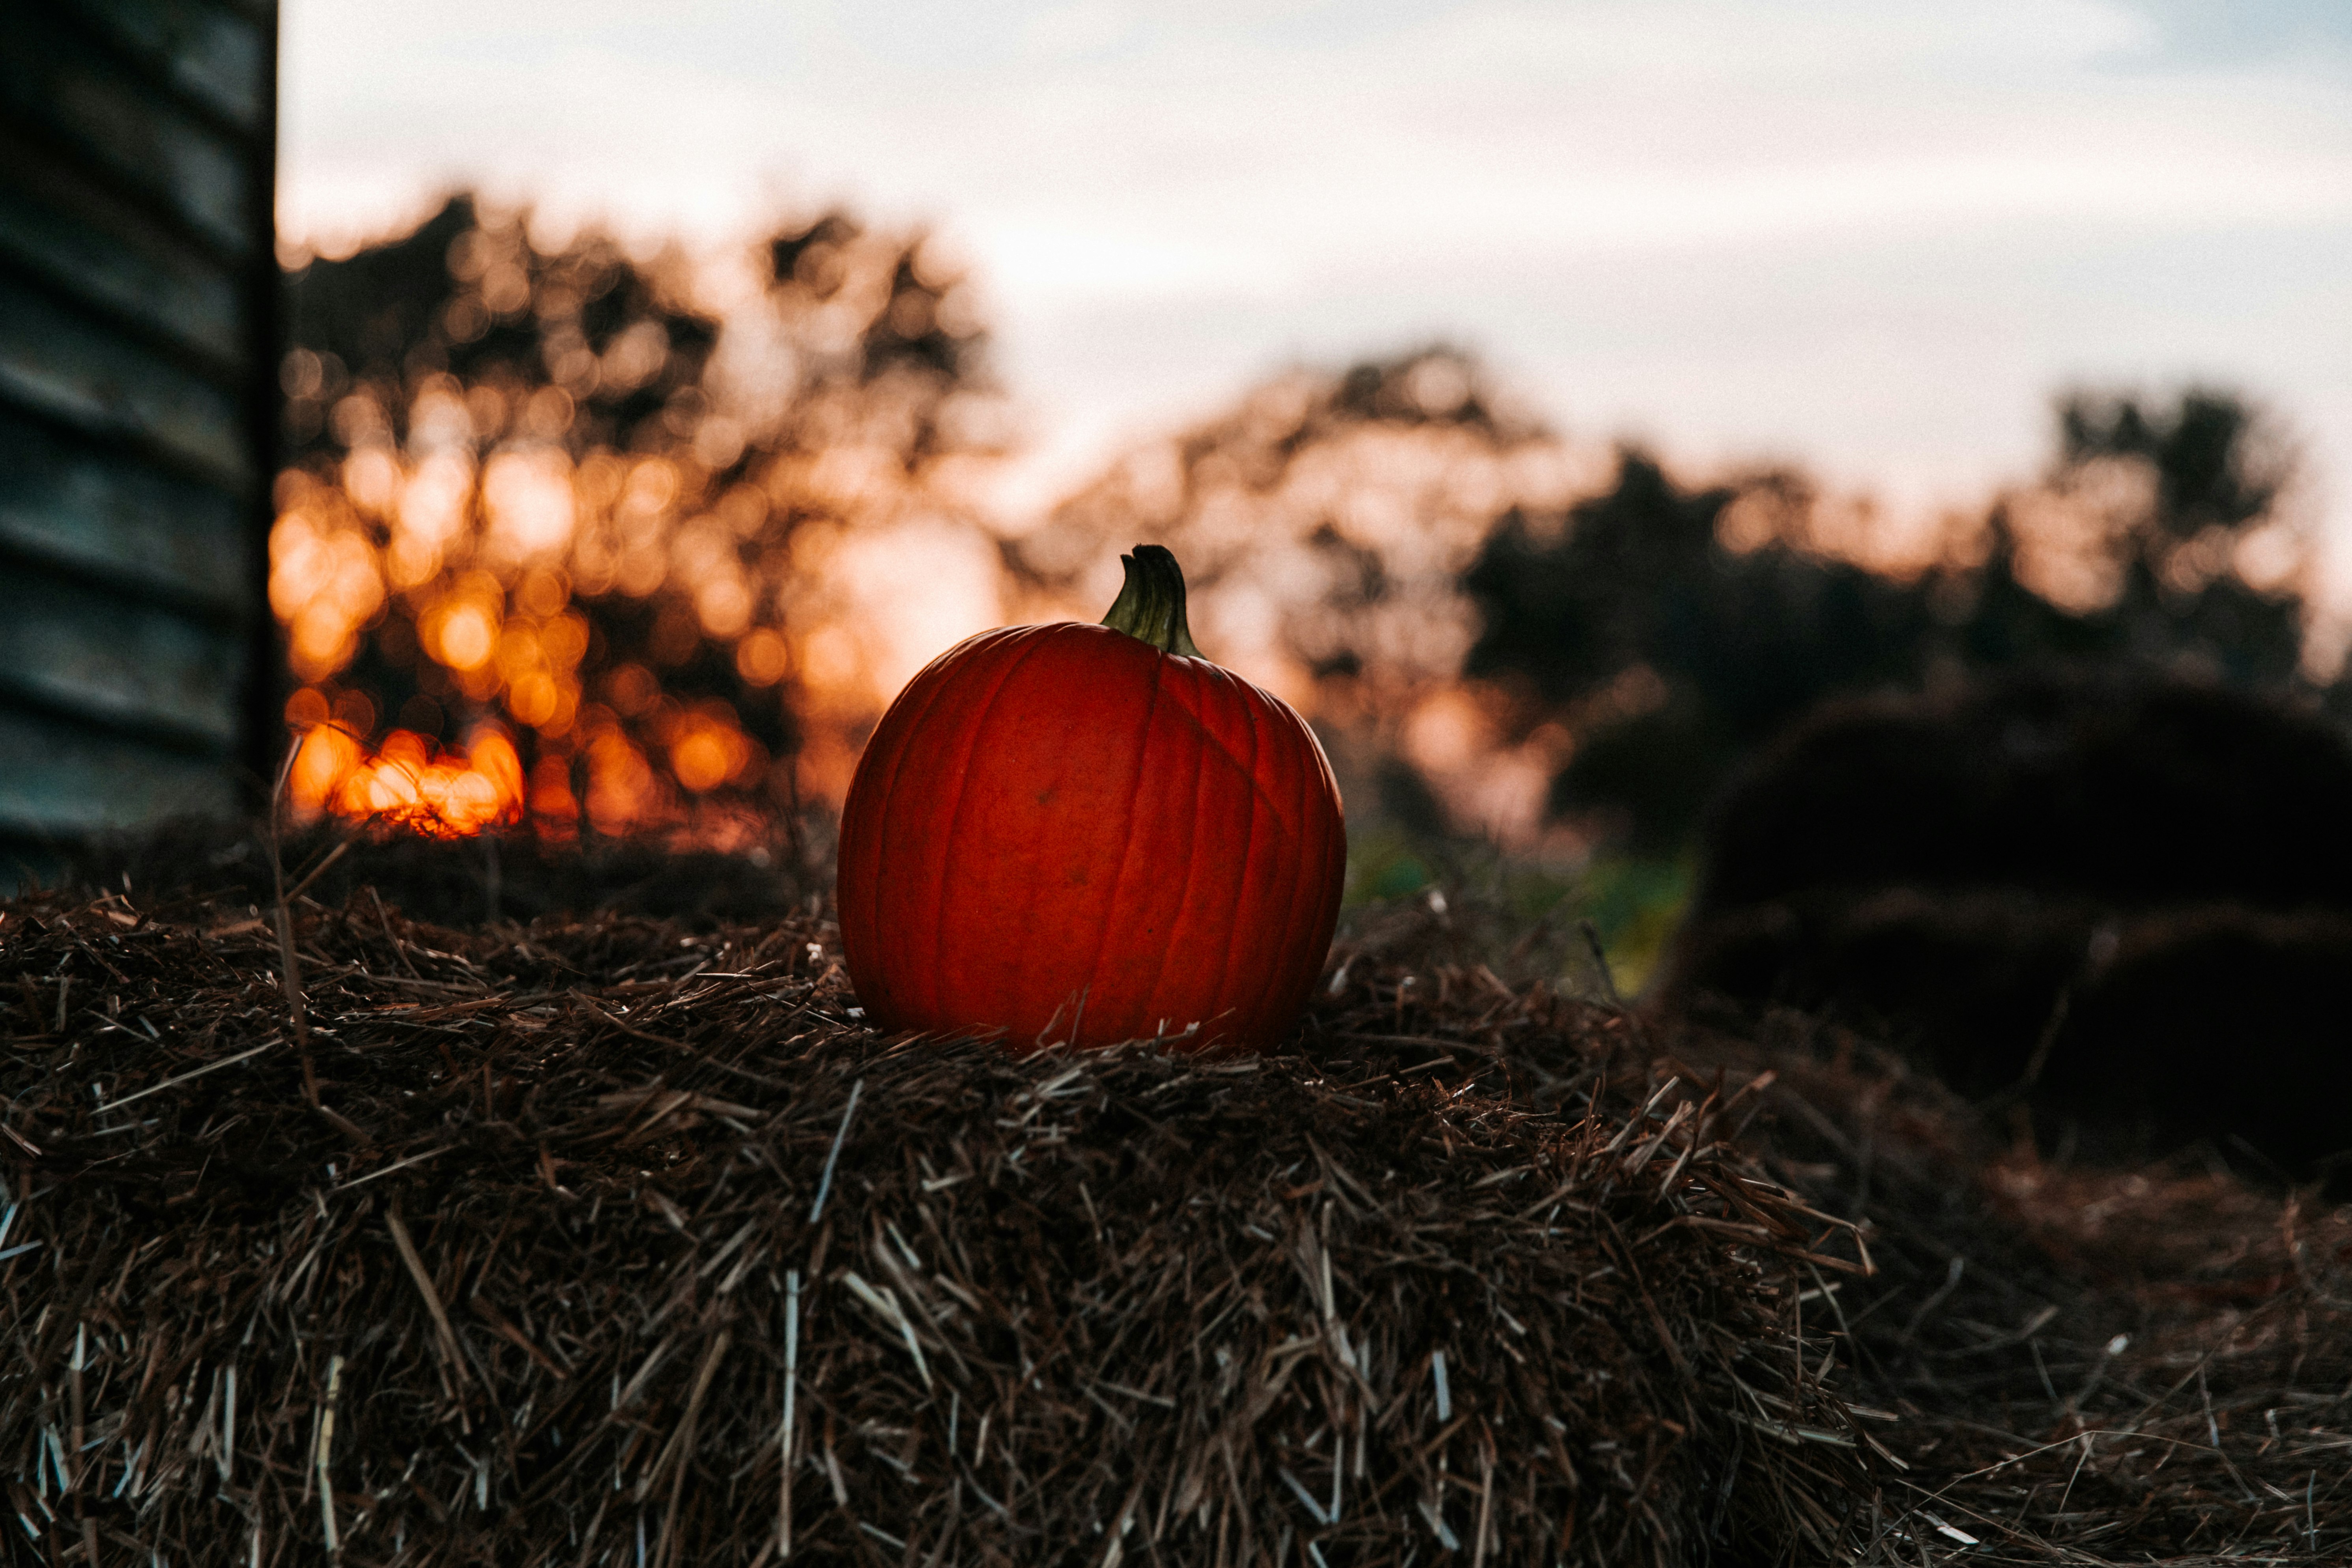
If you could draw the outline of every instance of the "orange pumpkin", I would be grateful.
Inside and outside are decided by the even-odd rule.
[[[1188,634],[1181,573],[1166,549],[1139,545],[1124,561],[1127,583],[1104,623],[1014,626],[973,637],[932,662],[896,699],[861,756],[844,810],[837,900],[846,963],[862,1004],[878,1027],[945,1032],[1001,1027],[1014,1049],[1063,1042],[1091,1046],[1154,1036],[1193,1045],[1274,1046],[1292,1026],[1328,951],[1344,874],[1345,832],[1339,795],[1325,753],[1306,724],[1283,700],[1202,658]]]

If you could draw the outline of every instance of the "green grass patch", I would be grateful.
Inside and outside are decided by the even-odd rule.
[[[1489,845],[1430,839],[1393,831],[1378,831],[1351,840],[1344,909],[1355,910],[1416,897],[1435,887],[1458,904],[1465,898],[1486,901],[1511,924],[1528,928],[1547,921],[1556,931],[1570,931],[1589,921],[1600,940],[1616,989],[1626,997],[1638,994],[1655,972],[1691,895],[1695,879],[1691,856],[1660,858],[1602,855],[1572,871],[1505,855]]]

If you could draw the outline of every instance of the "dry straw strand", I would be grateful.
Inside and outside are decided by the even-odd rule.
[[[1979,1136],[1959,1109],[1860,1049],[1827,1056],[1808,1037],[1717,1037],[1494,979],[1444,931],[1359,932],[1290,1053],[1250,1061],[1138,1047],[1015,1058],[985,1043],[881,1038],[851,1016],[838,966],[789,961],[838,939],[820,910],[737,925],[604,914],[463,930],[412,922],[369,891],[336,909],[289,897],[284,933],[220,903],[33,897],[0,909],[7,1125],[0,1225],[0,1470],[28,1548],[226,1568],[331,1550],[348,1563],[634,1563],[641,1535],[651,1568],[795,1561],[1320,1563],[1759,1562],[2104,1563],[2236,1552],[2321,1562],[2350,1552],[2351,1218],[2189,1169],[2107,1173],[2053,1166]],[[314,1074],[366,1145],[308,1110],[278,973],[288,940],[299,950]]]

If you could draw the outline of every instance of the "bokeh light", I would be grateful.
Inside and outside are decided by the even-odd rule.
[[[971,503],[991,447],[979,325],[961,279],[914,235],[874,232],[841,213],[785,227],[750,256],[691,265],[674,254],[635,258],[593,232],[542,247],[521,213],[486,214],[461,197],[413,234],[296,272],[291,282],[294,347],[282,366],[291,462],[277,483],[270,590],[299,691],[288,715],[305,737],[291,786],[297,809],[448,834],[527,824],[545,835],[659,833],[730,843],[807,805],[838,802],[862,737],[904,678],[950,642],[998,621],[995,550]]]
[[[330,814],[352,820],[373,822],[434,837],[466,837],[521,821],[526,799],[520,760],[509,734],[493,722],[478,726],[462,751],[447,750],[408,730],[395,730],[373,748],[331,714],[326,698],[315,688],[305,687],[289,700],[286,716],[300,737],[287,779],[288,801],[298,818],[312,819]]]
[[[1894,527],[1866,498],[1832,495],[1788,468],[1678,477],[1638,451],[1559,432],[1464,353],[1434,346],[1334,372],[1276,374],[1211,418],[1135,444],[1055,505],[1008,518],[992,498],[1010,422],[984,371],[973,291],[924,237],[873,231],[841,212],[793,224],[731,260],[631,255],[593,230],[541,246],[522,214],[485,214],[460,198],[415,233],[295,274],[285,384],[291,463],[278,481],[270,593],[300,689],[288,714],[305,738],[290,787],[296,809],[445,834],[520,827],[553,839],[653,834],[714,847],[754,843],[840,803],[872,724],[920,666],[962,637],[1012,619],[1098,618],[1119,587],[1118,553],[1140,541],[1172,548],[1188,574],[1193,635],[1210,657],[1291,700],[1324,735],[1356,818],[1483,837],[1510,852],[1578,863],[1612,837],[1666,857],[1735,757],[1827,692],[1918,685],[1966,666],[2092,648],[2277,685],[2304,659],[2310,534],[2259,410],[2193,390],[2172,411],[2088,397],[2064,405],[2060,458],[2045,476],[1923,526]]]

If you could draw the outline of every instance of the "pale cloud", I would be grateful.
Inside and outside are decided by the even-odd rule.
[[[854,23],[824,7],[509,4],[461,8],[444,0],[402,5],[289,5],[287,224],[297,234],[364,222],[391,194],[467,178],[608,209],[623,222],[720,228],[755,219],[761,194],[787,180],[963,225],[1103,236],[1105,254],[1254,247],[1276,280],[1406,229],[1444,225],[1463,241],[1677,245],[1810,226],[1958,224],[2055,210],[2200,222],[2342,216],[2352,195],[2352,87],[2284,66],[2224,73],[2117,69],[2158,52],[2161,33],[2134,10],[2075,0],[1910,8],[1832,3],[1431,6],[1374,27],[1325,6],[1290,7],[1287,26],[1204,26],[1198,12],[1097,1],[1000,11],[996,26],[974,28],[969,7],[870,7]],[[1136,287],[1162,294],[1165,268],[1146,268]]]
[[[1592,0],[1580,4],[1085,0],[985,7],[924,0],[892,6],[625,0],[289,0],[283,223],[294,237],[348,244],[461,182],[540,201],[558,224],[594,215],[633,232],[722,241],[794,206],[843,198],[886,220],[937,224],[973,258],[998,309],[1000,361],[1059,472],[1120,432],[1206,409],[1274,365],[1448,337],[1490,353],[1529,395],[1588,434],[1634,429],[1696,460],[1778,455],[1814,461],[1839,479],[1918,500],[1975,494],[2041,460],[2049,394],[2063,384],[2207,378],[2243,386],[2302,422],[2339,536],[2352,526],[2352,290],[2338,257],[2352,252],[2352,24],[2336,0],[2250,0],[2226,7],[2113,0]]]

